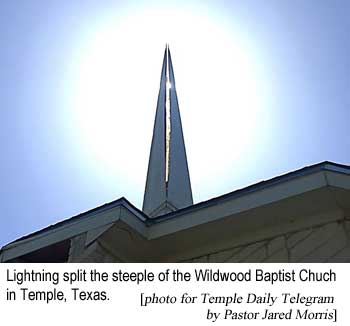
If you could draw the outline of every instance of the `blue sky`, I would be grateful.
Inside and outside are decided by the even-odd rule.
[[[178,1],[174,2],[78,1],[14,1],[0,2],[0,97],[1,185],[0,210],[1,214],[0,245],[43,227],[123,196],[141,208],[164,47],[166,42],[170,43],[195,203],[302,167],[326,160],[350,165],[350,2],[345,0],[321,1]]]

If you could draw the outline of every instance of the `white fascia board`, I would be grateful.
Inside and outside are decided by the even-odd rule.
[[[145,238],[150,239],[155,239],[163,236],[230,216],[257,207],[278,201],[283,199],[326,186],[333,186],[348,189],[350,189],[350,176],[349,169],[335,166],[328,164],[325,169],[316,171],[312,173],[295,177],[277,184],[267,186],[261,189],[256,189],[233,198],[219,199],[215,203],[215,199],[209,201],[207,206],[201,206],[175,214],[172,218],[147,226],[146,222],[147,218],[135,209],[126,201],[122,200],[115,206],[106,209],[100,212],[96,211],[84,214],[81,218],[66,223],[22,240],[11,243],[1,248],[0,255],[0,261],[6,261],[24,255],[28,253],[75,236],[88,231],[96,229],[103,229],[103,226],[107,226],[121,220]]]
[[[325,170],[330,170],[328,171],[336,172],[344,174],[350,175],[350,168],[346,167],[343,167],[331,164],[332,163],[329,163],[324,166]]]
[[[225,200],[205,207],[187,211],[184,211],[183,215],[178,217],[158,222],[157,224],[152,225],[148,232],[148,239],[154,239],[179,231],[221,219],[231,215],[237,214],[257,207],[265,205],[310,191],[327,186],[327,182],[323,171],[319,171],[312,174],[294,178],[285,182],[274,185],[239,196],[235,198]]]
[[[75,221],[69,222],[38,234],[9,244],[3,247],[1,251],[0,261],[7,261],[26,254],[55,243],[69,239],[79,234],[92,230],[101,228],[112,224],[120,220],[129,225],[134,229],[145,237],[146,233],[146,226],[140,219],[141,217],[136,216],[123,206],[130,206],[126,203],[122,203],[117,206],[112,207],[101,212],[92,212],[90,216],[88,213]]]
[[[348,190],[350,189],[350,173],[347,174],[339,173],[339,171],[329,172],[331,171],[326,171],[325,174],[327,182],[330,186],[332,186]]]

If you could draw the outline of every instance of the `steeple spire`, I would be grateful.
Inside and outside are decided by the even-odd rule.
[[[151,147],[145,191],[143,205],[143,211],[153,217],[161,215],[193,204],[192,194],[184,141],[181,121],[176,90],[174,74],[170,52],[168,44],[166,46],[163,61],[159,93]]]

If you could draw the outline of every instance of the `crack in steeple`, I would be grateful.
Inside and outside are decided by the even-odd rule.
[[[165,173],[166,191],[168,191],[169,172],[170,154],[170,148],[171,126],[171,121],[170,117],[171,115],[170,96],[170,92],[171,84],[169,78],[169,48],[167,44],[166,46],[167,51],[166,62],[166,91],[165,112],[165,119],[166,129],[165,127],[166,136],[165,134],[166,140],[166,162],[165,166],[166,170]]]
[[[163,61],[160,86],[150,154],[143,205],[143,211],[153,217],[161,215],[193,204],[192,194],[189,174],[182,128],[177,96],[173,69],[169,46],[166,45]]]

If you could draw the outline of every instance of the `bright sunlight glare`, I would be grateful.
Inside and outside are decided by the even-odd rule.
[[[219,176],[226,179],[232,175],[234,167],[250,152],[250,160],[252,149],[256,146],[259,129],[258,123],[262,98],[258,91],[259,71],[258,66],[251,52],[240,35],[227,25],[199,12],[189,12],[173,9],[168,12],[154,10],[135,12],[125,17],[101,23],[85,44],[80,44],[76,65],[73,71],[70,107],[76,129],[78,147],[83,148],[87,167],[92,169],[91,173],[104,174],[108,180],[128,183],[138,189],[140,201],[143,193],[160,79],[161,66],[165,43],[169,43],[174,67],[176,86],[178,96],[194,196]]]

